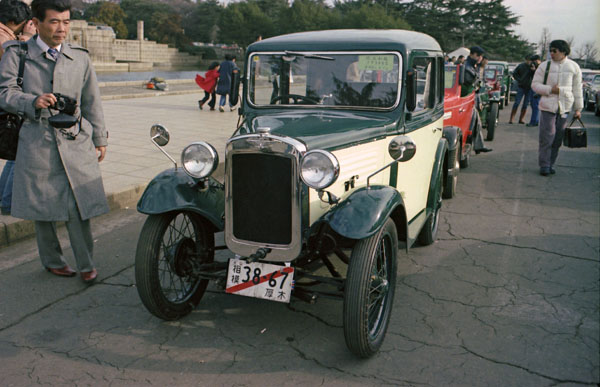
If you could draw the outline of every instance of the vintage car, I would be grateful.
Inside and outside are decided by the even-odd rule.
[[[596,116],[600,117],[600,90],[598,90],[595,95],[595,110],[594,108],[595,114]]]
[[[503,97],[503,103],[500,107],[500,109],[509,104],[511,89],[512,81],[513,81],[511,73],[509,69],[509,63],[504,61],[489,61],[485,69],[494,69],[498,70],[500,77],[499,81],[501,86],[501,93]]]
[[[453,166],[449,158],[449,142],[456,141],[458,133],[443,133],[443,53],[438,43],[426,34],[400,30],[335,30],[297,33],[270,38],[251,44],[246,52],[239,126],[226,145],[223,185],[212,176],[219,163],[218,151],[206,141],[194,141],[182,150],[180,166],[160,173],[147,187],[138,204],[138,211],[148,215],[140,235],[135,260],[136,285],[142,302],[151,313],[167,321],[187,315],[199,303],[210,279],[227,293],[289,303],[291,295],[312,303],[319,297],[332,297],[343,301],[343,328],[347,347],[359,357],[369,357],[378,351],[386,334],[394,299],[399,246],[408,250],[417,240],[427,246],[436,240],[442,202],[443,181]],[[169,136],[165,127],[154,125],[150,134],[158,146],[166,144]],[[213,259],[216,249],[228,249],[235,256],[223,262]],[[225,246],[214,246],[215,233],[224,232]]]
[[[487,129],[486,140],[491,141],[494,139],[496,126],[497,128],[500,107],[503,102],[503,97],[501,93],[500,77],[497,69],[489,69],[486,67],[483,74],[483,78],[481,82],[481,86],[478,91],[479,102],[477,106],[483,127]]]
[[[476,125],[482,126],[478,114],[475,108],[475,91],[461,98],[461,90],[464,77],[464,65],[446,65],[445,70],[444,119],[444,127],[455,127],[460,129],[460,133],[457,152],[460,168],[466,168],[469,166],[471,153],[473,149],[473,140],[472,135]],[[451,188],[445,186],[444,197],[450,196]],[[457,186],[455,181],[453,187]]]
[[[596,92],[600,90],[600,71],[589,71],[583,72],[582,70],[582,93],[584,101],[584,109],[586,110],[593,111],[596,103],[595,98]]]

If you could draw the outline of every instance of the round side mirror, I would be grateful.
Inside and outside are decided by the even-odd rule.
[[[413,158],[416,152],[416,145],[410,137],[403,135],[394,138],[390,143],[388,147],[388,151],[391,157],[395,160],[399,162],[404,162],[409,160]]]
[[[150,132],[151,140],[159,146],[164,146],[168,144],[170,140],[170,135],[168,129],[162,125],[158,124],[154,124],[151,128]]]

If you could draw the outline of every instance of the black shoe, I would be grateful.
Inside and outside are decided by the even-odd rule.
[[[551,167],[550,166],[549,172],[550,174],[554,174],[557,172]]]
[[[489,148],[485,148],[485,147],[477,150],[475,150],[476,155],[477,154],[478,154],[482,152],[485,153],[490,152],[493,150]]]
[[[529,123],[525,125],[527,126],[525,127],[536,127],[539,125],[537,124],[533,124]]]
[[[551,173],[550,168],[548,168],[542,167],[544,168],[540,168],[540,175],[544,176],[548,176]]]

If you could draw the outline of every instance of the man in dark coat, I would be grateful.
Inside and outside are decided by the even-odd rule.
[[[470,53],[465,62],[465,69],[464,82],[461,88],[461,98],[471,93],[475,89],[478,82],[480,80],[479,75],[480,72],[479,65],[483,58],[485,51],[480,46],[474,46],[470,48]],[[481,124],[479,120],[474,127],[472,135],[473,139],[473,150],[478,154],[482,152],[489,152],[493,150],[485,146],[481,132]],[[480,95],[476,94],[476,99],[477,101]]]
[[[512,124],[516,115],[519,105],[523,99],[519,120],[519,124],[524,124],[524,118],[529,104],[533,95],[531,88],[532,79],[536,69],[532,63],[531,56],[528,55],[525,61],[517,66],[513,72],[513,76],[517,83],[517,92],[510,116],[509,124]]]
[[[231,95],[234,76],[240,71],[235,62],[236,57],[228,54],[225,57],[225,61],[222,62],[219,69],[219,79],[217,84],[216,93],[220,95],[219,109],[221,113],[225,111],[224,107],[226,102],[227,94],[231,98],[229,99],[230,111],[234,111],[234,103],[232,103]]]
[[[27,42],[27,55],[22,87],[17,84],[20,48],[18,43],[8,45],[0,63],[0,108],[23,116],[25,120],[20,132],[15,171],[12,216],[35,221],[38,249],[43,266],[53,274],[61,276],[75,276],[75,271],[71,269],[64,259],[56,233],[55,221],[65,221],[79,272],[84,282],[92,282],[98,275],[92,260],[93,244],[89,218],[109,212],[99,166],[106,153],[108,133],[105,127],[100,95],[95,73],[86,49],[63,42],[69,31],[71,0],[32,0],[33,20],[39,33]],[[83,120],[66,129],[57,129],[49,125],[50,109],[56,105],[58,93],[71,97],[78,103],[75,117],[82,116]]]

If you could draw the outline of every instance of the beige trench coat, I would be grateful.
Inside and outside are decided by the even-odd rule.
[[[19,218],[42,221],[64,221],[68,219],[68,198],[70,185],[83,220],[108,212],[108,207],[96,154],[95,147],[107,145],[108,132],[105,128],[101,101],[95,73],[86,49],[65,43],[56,62],[36,44],[35,37],[27,42],[28,47],[22,91],[17,85],[16,79],[18,73],[20,48],[18,42],[6,43],[5,52],[0,61],[0,108],[21,115],[26,118],[20,132],[15,168],[12,207],[12,215]],[[47,119],[50,115],[49,109],[36,109],[33,104],[37,96],[50,92],[63,94],[76,99],[80,108],[78,112],[84,119],[80,131],[75,140],[70,140],[57,130],[48,125]],[[72,127],[70,131],[76,132],[78,127]]]

